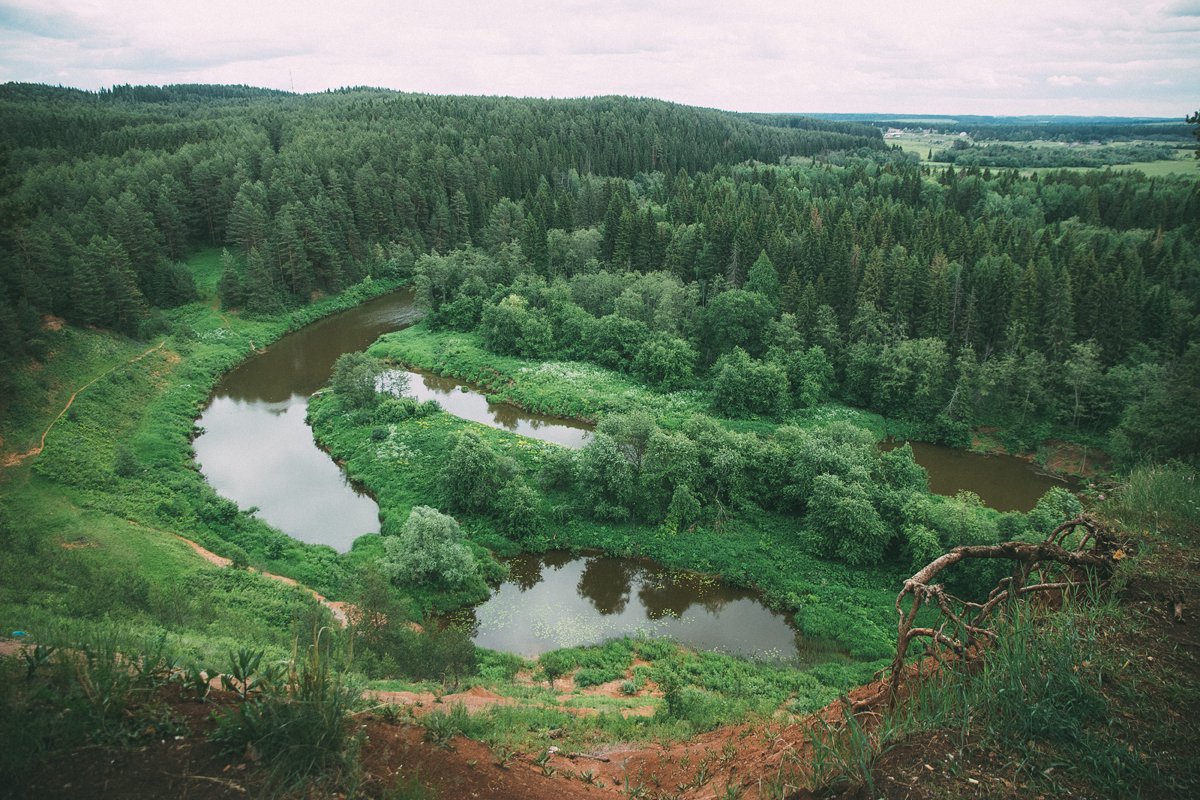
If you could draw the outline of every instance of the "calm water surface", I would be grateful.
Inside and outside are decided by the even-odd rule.
[[[950,496],[965,489],[978,495],[986,506],[1002,511],[1029,511],[1046,492],[1055,487],[1071,490],[1077,488],[1075,482],[1057,478],[1040,471],[1035,464],[1013,456],[975,453],[939,445],[919,442],[909,442],[917,462],[928,471],[930,489],[933,493]],[[888,441],[882,445],[885,450],[900,446],[903,442]]]
[[[530,656],[561,647],[599,643],[615,637],[643,635],[671,638],[698,649],[720,651],[766,660],[796,663],[827,660],[840,656],[836,651],[804,641],[792,626],[792,617],[769,609],[754,592],[736,589],[691,573],[676,573],[650,561],[555,551],[507,559],[510,578],[464,622],[474,627],[474,641],[478,646]]]
[[[406,394],[421,400],[435,400],[448,412],[458,417],[532,438],[555,443],[575,449],[583,447],[590,438],[592,426],[578,421],[541,415],[524,411],[510,404],[490,402],[486,396],[462,382],[423,371],[408,371],[409,387]]]
[[[384,333],[406,328],[420,317],[409,290],[377,298],[291,333],[228,373],[218,385],[197,423],[204,431],[192,444],[202,473],[219,493],[244,508],[257,507],[259,517],[296,539],[347,551],[358,536],[379,531],[378,507],[371,497],[351,484],[339,466],[317,446],[305,421],[308,398],[329,381],[333,363],[344,353],[364,350]],[[571,447],[580,447],[590,435],[588,425],[524,412],[510,405],[489,403],[485,397],[455,381],[426,373],[410,373],[409,394],[422,400],[435,399],[449,412],[470,420]]]
[[[310,543],[330,545],[340,551],[348,550],[355,537],[379,531],[378,507],[370,497],[353,487],[337,464],[317,446],[305,421],[308,397],[328,382],[334,361],[342,354],[364,349],[383,333],[407,327],[419,317],[409,290],[378,297],[357,307],[326,318],[286,336],[237,367],[220,382],[198,422],[204,432],[192,443],[202,474],[217,491],[243,508],[258,507],[260,517],[294,538]]]

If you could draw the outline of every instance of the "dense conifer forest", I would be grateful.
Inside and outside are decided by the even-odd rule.
[[[427,797],[426,781],[448,796],[573,797],[607,788],[626,797],[713,797],[720,774],[727,797],[796,798],[850,781],[873,791],[885,771],[895,798],[926,778],[949,797],[995,779],[999,795],[1183,793],[1200,784],[1193,761],[1195,538],[1200,522],[1194,482],[1200,453],[1200,180],[1109,168],[1032,170],[1030,140],[1096,138],[1131,158],[1190,145],[1191,128],[1148,120],[956,118],[922,123],[943,131],[969,130],[979,145],[951,146],[944,163],[926,163],[883,138],[890,117],[738,114],[625,96],[565,100],[419,95],[362,87],[305,95],[241,86],[118,86],[98,92],[15,83],[0,86],[0,637],[0,781],[21,796],[58,796],[62,759],[95,758],[92,771],[176,795],[193,780],[221,795]],[[377,300],[404,307],[384,336],[334,359],[328,386],[303,389],[300,437],[337,462],[336,480],[370,494],[379,526],[340,548],[287,535],[259,510],[218,494],[197,463],[204,409],[221,377],[297,328]],[[781,622],[795,655],[734,656],[649,635],[593,638],[528,657],[475,646],[476,609],[506,581],[538,583],[505,560],[536,555],[550,564],[599,553],[622,563],[596,607],[624,609],[645,561],[682,586],[736,588]],[[887,436],[1029,457],[1048,443],[1082,452],[1080,492],[1055,487],[1020,511],[989,508],[974,492],[935,494],[913,450]],[[858,688],[920,651],[896,640],[897,593],[922,566],[964,545],[986,555],[951,571],[909,616],[948,659],[938,675],[887,707]],[[407,394],[410,366],[466,383],[515,409],[565,418],[590,431],[576,450],[479,424]],[[1026,606],[1009,554],[1079,549],[1036,565],[1052,603]],[[947,611],[958,597],[986,600],[995,617],[968,627]],[[888,756],[910,748],[930,774]],[[997,667],[977,671],[968,659],[983,650]]]
[[[1000,426],[1016,447],[1030,447],[1054,431],[1092,439],[1125,459],[1194,457],[1200,438],[1195,387],[1199,383],[1197,230],[1200,190],[1194,181],[1119,172],[1058,172],[1034,176],[976,167],[929,170],[887,147],[876,129],[862,123],[732,114],[624,98],[561,101],[432,97],[359,89],[303,97],[244,87],[119,87],[97,94],[10,83],[0,95],[5,173],[0,308],[6,381],[23,358],[39,355],[40,314],[146,337],[163,328],[156,310],[192,300],[196,292],[180,261],[193,247],[218,244],[229,251],[220,285],[223,305],[263,314],[294,307],[370,276],[415,276],[434,325],[481,332],[496,352],[588,359],[668,388],[749,378],[757,392],[726,391],[726,415],[772,415],[831,396],[919,423],[922,437],[961,444],[972,426]]]

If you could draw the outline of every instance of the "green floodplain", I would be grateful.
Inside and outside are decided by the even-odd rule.
[[[1182,542],[1196,530],[1197,182],[1184,176],[930,168],[885,145],[877,127],[840,122],[799,130],[646,101],[551,102],[421,98],[364,90],[315,98],[194,91],[163,102],[8,86],[0,100],[25,123],[4,135],[16,179],[7,187],[4,276],[3,476],[0,483],[0,625],[43,645],[101,653],[168,653],[183,671],[246,672],[291,659],[316,630],[321,696],[349,703],[365,689],[436,691],[473,684],[520,702],[445,725],[499,748],[533,748],[542,730],[560,729],[564,748],[616,741],[673,741],[744,720],[799,719],[873,677],[895,652],[895,592],[912,571],[954,545],[1036,540],[1082,508],[1080,497],[1054,489],[1029,512],[995,512],[972,495],[934,496],[909,448],[879,449],[884,436],[1009,449],[1049,459],[1062,443],[1102,453],[1087,504],[1140,535]],[[335,362],[329,385],[307,404],[313,436],[379,504],[380,528],[345,551],[299,542],[214,491],[192,460],[197,418],[221,376],[290,331],[407,286],[426,319]],[[799,665],[741,658],[641,636],[548,651],[533,659],[473,646],[469,632],[443,622],[487,597],[505,575],[502,557],[562,550],[651,559],[675,573],[749,589],[788,617],[819,655]],[[137,739],[126,724],[136,703],[97,707],[87,692],[33,702],[10,680],[3,755],[5,777],[66,746]],[[378,389],[381,376],[402,365],[460,379],[525,410],[594,423],[593,436],[578,451],[514,435]],[[503,124],[582,133],[591,114],[645,143],[631,153],[595,142],[589,171],[568,145],[522,156],[476,132]],[[1072,780],[1185,785],[1174,769],[1123,755],[1094,777],[1077,765]],[[1114,716],[1089,684],[1074,687],[1090,705],[1071,735],[1087,749]],[[624,697],[572,696],[598,715],[572,714],[551,687],[566,674],[578,689],[622,679]],[[948,584],[956,594],[986,593],[1007,566],[963,568]],[[232,746],[275,741],[242,715],[223,729]],[[345,629],[311,591],[361,611]],[[345,768],[339,757],[289,766],[297,776]],[[200,559],[190,542],[229,560],[229,568]],[[378,125],[384,118],[404,127],[389,145]],[[356,120],[348,147],[337,119]],[[1033,763],[1062,757],[1046,743]],[[652,717],[619,713],[649,703]],[[1014,637],[1037,635],[1016,619]],[[946,725],[953,708],[928,715]]]

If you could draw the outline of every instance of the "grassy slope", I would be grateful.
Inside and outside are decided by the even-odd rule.
[[[203,297],[215,297],[222,272],[221,256],[224,248],[205,248],[195,253],[188,259],[187,266],[192,273],[198,290]]]
[[[1200,729],[1193,723],[1200,710],[1200,617],[1193,606],[1200,589],[1200,501],[1195,470],[1176,465],[1136,470],[1097,512],[1131,539],[1131,553],[1109,586],[1088,593],[1060,609],[1030,609],[995,626],[1002,636],[980,663],[949,670],[945,675],[928,679],[913,698],[880,716],[878,725],[855,723],[824,738],[816,785],[858,786],[862,796],[897,798],[1025,797],[1042,796],[1178,798],[1200,794]],[[1177,617],[1173,601],[1185,601]]]
[[[24,452],[38,445],[41,435],[78,388],[141,353],[147,346],[112,333],[65,327],[59,331],[47,334],[49,350],[45,363],[31,362],[18,372],[16,390],[1,409],[0,448],[5,454]]]
[[[45,363],[29,369],[28,391],[15,400],[0,423],[6,453],[25,452],[51,424],[43,453],[0,471],[0,536],[8,545],[8,556],[0,567],[0,625],[35,632],[90,624],[107,614],[128,633],[168,631],[191,650],[213,658],[241,640],[286,650],[293,620],[310,614],[311,599],[303,591],[241,571],[211,567],[171,534],[177,532],[219,553],[296,578],[338,598],[346,596],[351,568],[331,550],[297,543],[219,498],[194,469],[190,448],[193,420],[217,378],[254,349],[307,322],[390,288],[378,282],[279,318],[253,321],[215,312],[211,298],[167,313],[173,330],[162,347],[137,358],[155,343],[136,342],[104,332],[68,328],[48,333],[50,354]],[[202,276],[213,274],[214,252],[203,252],[192,265]],[[58,418],[69,396],[84,385],[68,412]]]

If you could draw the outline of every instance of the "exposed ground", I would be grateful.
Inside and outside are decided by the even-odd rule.
[[[373,693],[377,705],[354,718],[360,737],[360,773],[330,785],[318,785],[294,796],[358,796],[551,799],[611,797],[680,798],[805,798],[823,795],[810,792],[811,731],[839,720],[843,712],[837,704],[799,723],[755,721],[715,730],[684,742],[645,745],[613,742],[582,754],[555,750],[555,731],[545,731],[542,747],[525,753],[494,752],[482,743],[457,736],[442,745],[429,741],[419,720],[426,712],[460,703],[471,713],[513,701],[479,687],[442,696],[409,692]],[[1116,668],[1104,678],[1104,694],[1117,708],[1120,726],[1157,773],[1140,790],[1144,797],[1185,797],[1200,788],[1200,767],[1193,756],[1200,748],[1200,635],[1200,560],[1189,550],[1161,541],[1144,551],[1141,566],[1123,591],[1122,621],[1099,635]],[[238,701],[234,695],[216,690],[204,704],[183,697],[175,686],[160,695],[172,721],[161,737],[152,729],[132,748],[85,747],[55,756],[12,792],[19,798],[239,798],[260,796],[269,777],[253,753],[225,756],[205,737],[213,728],[212,714]],[[978,737],[961,746],[948,731],[913,734],[888,745],[872,766],[873,793],[853,782],[841,788],[844,797],[929,798],[1019,798],[1098,795],[1068,764],[1058,776],[1052,768],[1032,785],[1014,753]],[[554,686],[564,700],[575,688],[562,678]],[[854,701],[878,694],[872,685],[851,693]],[[616,695],[615,683],[585,691]],[[11,641],[0,649],[0,655],[11,655],[17,647]]]

